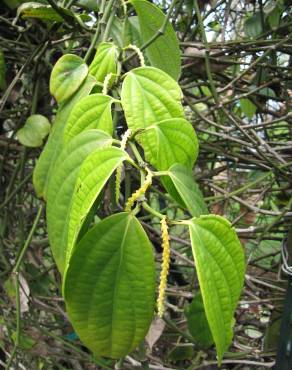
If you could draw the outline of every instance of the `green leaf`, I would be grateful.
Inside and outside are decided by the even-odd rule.
[[[98,0],[79,0],[77,3],[77,5],[90,11],[94,11],[98,12],[100,7],[100,1]]]
[[[266,19],[271,29],[276,29],[279,25],[282,13],[280,6],[275,2],[273,1],[268,4],[268,7],[265,7]]]
[[[247,37],[252,38],[256,38],[262,34],[263,32],[262,21],[260,12],[257,12],[248,18],[246,20],[244,24],[244,30]]]
[[[249,99],[245,98],[241,98],[240,101],[240,106],[242,111],[245,115],[247,117],[250,119],[253,117],[256,112],[257,108],[255,104]]]
[[[35,114],[28,117],[23,127],[17,131],[17,135],[18,139],[22,145],[29,147],[38,147],[42,145],[44,139],[49,133],[51,125],[47,118],[44,116],[39,114]]]
[[[94,228],[89,231],[77,246],[71,258],[64,289],[67,312],[75,330],[83,343],[97,355],[118,359],[125,356],[136,348],[146,335],[152,320],[154,309],[155,281],[155,269],[153,253],[151,244],[145,232],[138,221],[132,214],[120,213],[111,216],[98,223]]]
[[[128,126],[134,131],[140,129],[145,128],[160,121],[171,118],[184,118],[184,112],[181,103],[182,93],[178,84],[164,72],[154,67],[139,67],[128,72],[122,85],[121,100]]]
[[[146,53],[152,65],[163,70],[176,80],[179,78],[181,67],[181,60],[179,44],[175,33],[170,23],[168,21],[164,34],[159,36],[156,40],[147,47]],[[144,43],[148,42],[162,27],[165,21],[166,16],[163,13],[158,7],[145,0],[131,0],[130,2],[134,7],[138,16],[139,20],[142,39]]]
[[[124,24],[124,45],[126,46],[130,44],[140,47],[143,43],[141,36],[140,31],[139,21],[137,16],[133,16],[126,18]]]
[[[213,215],[207,215],[187,221],[189,228],[194,259],[207,319],[216,347],[219,364],[220,364],[224,353],[227,349],[231,342],[233,334],[233,317],[243,285],[245,265],[243,249],[234,230],[229,222],[222,217]]]
[[[266,87],[261,89],[258,92],[259,94],[269,98],[271,98],[271,99],[276,97],[275,91],[273,89]]]
[[[62,22],[64,21],[62,17],[49,5],[42,4],[37,2],[27,2],[19,6],[19,7],[17,11],[17,17],[22,16],[22,18],[35,18],[47,21],[51,21]],[[62,9],[69,17],[71,12],[66,9],[62,8]]]
[[[46,190],[49,178],[52,176],[52,169],[58,156],[62,150],[63,142],[63,133],[66,122],[74,105],[83,97],[89,94],[96,82],[95,78],[89,74],[81,86],[71,99],[60,106],[50,135],[48,140],[37,162],[33,175],[33,182],[37,195],[40,197],[46,198]]]
[[[181,164],[177,163],[170,167],[168,173],[182,201],[182,205],[189,210],[192,216],[197,217],[209,213],[202,194],[198,186],[194,180],[191,170]]]
[[[98,47],[94,58],[92,62],[89,67],[89,72],[100,82],[104,82],[104,78],[105,78],[107,74],[111,73],[116,74],[117,72],[117,66],[116,62],[118,54],[117,47],[113,43],[107,42],[101,42]]]
[[[214,343],[212,335],[209,326],[206,316],[203,302],[201,293],[197,293],[194,298],[191,304],[186,308],[185,313],[187,319],[188,329],[193,338],[200,344],[206,348]]]
[[[82,83],[85,79],[88,73],[88,68],[86,64],[83,59],[78,56],[71,54],[66,54],[61,57],[57,62],[54,67],[51,74],[50,81],[50,93],[54,96],[58,103],[60,103],[72,96],[78,89]]]
[[[183,118],[170,118],[172,119],[167,119],[147,127],[142,133],[137,136],[137,139],[145,151],[145,159],[159,170],[166,170],[174,164],[177,163],[181,163],[191,168],[196,160],[198,153],[198,143],[196,134],[191,124]]]
[[[64,133],[64,142],[66,143],[79,133],[85,130],[92,129],[99,129],[104,131],[112,135],[113,129],[112,117],[111,112],[111,106],[114,100],[112,97],[106,95],[98,94],[92,94],[81,99],[74,107],[68,119]]]
[[[46,211],[49,240],[53,255],[59,270],[62,274],[64,268],[67,244],[70,209],[72,199],[79,170],[82,164],[88,155],[98,148],[112,145],[112,138],[106,133],[99,130],[90,130],[81,133],[73,138],[68,145],[66,145],[58,158],[52,171],[53,175],[49,182],[47,192],[47,207]]]
[[[95,200],[112,174],[124,160],[129,160],[129,157],[127,153],[119,148],[114,147],[98,149],[86,158],[81,167],[78,176],[74,191],[69,219],[68,242],[66,256],[66,266],[67,266],[80,230],[85,219]]]
[[[6,87],[6,66],[4,56],[3,50],[1,48],[0,50],[0,90],[4,90]]]

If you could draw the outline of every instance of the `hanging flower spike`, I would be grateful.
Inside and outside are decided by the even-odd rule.
[[[121,165],[117,168],[116,175],[115,191],[116,199],[116,200],[117,205],[119,200],[120,194],[120,189],[121,177],[122,169],[123,165]],[[124,134],[120,143],[120,148],[123,150],[125,150],[126,144],[132,132],[131,129],[128,129]]]
[[[162,255],[162,266],[161,270],[160,279],[159,292],[157,301],[158,317],[162,317],[164,312],[165,292],[167,285],[167,279],[169,270],[170,258],[170,245],[169,240],[168,227],[166,222],[166,218],[165,217],[159,222],[161,223],[162,241],[163,254]]]
[[[124,47],[123,51],[124,50],[130,49],[134,51],[135,51],[139,59],[141,67],[145,67],[145,60],[142,52],[136,45],[130,44],[128,46]]]
[[[148,188],[152,183],[152,174],[150,170],[146,168],[147,172],[148,172],[145,180],[143,184],[139,189],[134,192],[128,200],[126,204],[125,209],[126,212],[130,212],[132,207],[137,200],[142,196],[144,195]]]
[[[108,87],[112,77],[113,77],[114,74],[112,73],[110,73],[106,75],[104,80],[103,85],[102,93],[103,95],[107,95],[108,91]]]

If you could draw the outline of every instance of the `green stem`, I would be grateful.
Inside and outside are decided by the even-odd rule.
[[[211,90],[213,96],[216,103],[218,104],[219,100],[219,99],[212,75],[211,70],[210,58],[209,56],[210,52],[210,48],[207,39],[204,27],[203,21],[198,4],[197,0],[194,0],[194,7],[197,15],[200,31],[205,49],[205,59],[206,71]]]
[[[151,207],[144,201],[142,204],[143,208],[148,212],[154,216],[159,218],[162,219],[165,217],[165,216]]]
[[[35,231],[37,226],[40,219],[43,208],[43,207],[42,203],[39,208],[33,224],[28,236],[25,242],[18,255],[18,257],[13,269],[13,273],[18,273],[20,266],[26,251],[29,246]]]
[[[90,45],[84,58],[84,61],[87,63],[90,58],[92,53],[96,46],[97,41],[100,33],[101,26],[101,22],[103,18],[105,8],[106,0],[102,0],[101,6],[100,9],[100,14],[102,18],[101,19],[97,26],[96,30]]]

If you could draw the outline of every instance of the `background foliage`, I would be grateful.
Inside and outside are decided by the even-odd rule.
[[[183,67],[179,82],[184,94],[184,108],[199,136],[200,152],[196,168],[196,177],[212,212],[226,216],[234,225],[244,246],[248,263],[245,286],[236,315],[237,322],[233,344],[223,361],[223,369],[257,369],[273,367],[285,283],[281,279],[281,243],[291,225],[291,168],[292,152],[291,129],[292,60],[291,53],[292,39],[291,5],[288,0],[268,1],[247,0],[209,1],[155,1],[169,17],[178,37],[183,63]],[[91,40],[98,24],[106,38],[122,44],[121,34],[125,34],[132,43],[142,45],[143,29],[138,33],[136,24],[123,31],[115,15],[123,19],[123,10],[119,1],[113,1],[110,14],[101,14],[98,2],[88,0],[55,2],[42,2],[47,8],[33,8],[16,0],[7,0],[1,3],[0,28],[0,59],[1,119],[0,136],[1,160],[0,249],[1,292],[0,336],[1,364],[7,362],[14,349],[18,367],[22,369],[78,369],[119,368],[120,364],[93,358],[79,343],[67,319],[60,291],[60,279],[49,249],[44,214],[32,186],[32,172],[48,130],[47,122],[43,122],[41,132],[32,138],[36,148],[24,148],[26,133],[15,135],[24,125],[34,125],[33,120],[25,121],[32,114],[41,114],[52,120],[56,111],[56,103],[50,95],[48,86],[52,66],[64,53],[71,53],[84,57],[92,46]],[[204,315],[195,318],[190,314],[195,307],[202,307],[199,293],[190,306],[194,293],[199,288],[194,273],[189,241],[184,231],[178,226],[171,229],[172,260],[167,295],[167,319],[155,323],[147,340],[147,350],[126,358],[123,368],[133,369],[147,358],[150,369],[196,369],[217,367],[215,352],[208,348],[210,340],[203,324]],[[150,197],[152,205],[167,208],[168,215],[181,217],[181,210],[166,198],[161,198],[158,184]],[[154,218],[144,225],[156,249],[157,263],[161,260],[159,219]],[[102,218],[110,214],[114,207],[109,186],[105,194],[105,202],[97,215]],[[19,273],[20,300],[15,299],[14,273]],[[145,213],[139,220],[148,222],[150,216]],[[139,179],[133,180],[132,189],[139,186]],[[198,341],[207,343],[205,347],[198,347]],[[155,59],[155,49],[147,57]],[[120,113],[115,111],[114,122],[118,119]],[[177,71],[172,68],[169,73],[177,76]],[[121,125],[117,132],[126,131]]]

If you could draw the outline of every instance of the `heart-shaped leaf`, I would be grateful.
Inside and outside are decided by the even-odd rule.
[[[89,155],[83,163],[80,169],[76,183],[72,200],[72,204],[69,219],[68,243],[66,257],[66,266],[67,266],[82,224],[95,200],[112,174],[123,161],[129,159],[129,157],[127,153],[119,148],[114,147],[98,149]]]
[[[118,54],[117,47],[113,43],[107,42],[101,42],[98,47],[94,58],[92,62],[89,67],[89,72],[100,82],[104,82],[104,78],[105,78],[107,74],[111,73],[116,74],[117,70],[117,66],[116,62]]]
[[[86,157],[95,150],[100,147],[110,146],[112,142],[112,138],[105,132],[98,130],[90,130],[81,133],[72,139],[68,145],[62,151],[55,164],[53,172],[54,174],[49,181],[47,193],[47,222],[50,245],[59,270],[62,274],[64,267],[67,245],[69,218],[72,198],[79,170]]]
[[[51,125],[47,118],[45,116],[38,114],[34,114],[27,118],[25,125],[17,131],[17,135],[18,139],[22,145],[29,147],[38,147],[42,145],[44,139],[49,133]]]
[[[146,48],[146,53],[150,61],[153,66],[161,69],[167,73],[173,78],[177,80],[180,74],[181,66],[180,50],[178,40],[174,31],[170,23],[168,22],[163,35],[161,35],[152,43]],[[161,10],[156,5],[144,0],[131,0],[130,2],[132,3],[138,15],[142,39],[144,43],[148,42],[161,28],[165,21],[165,16]]]
[[[138,221],[131,213],[120,213],[109,217],[100,222],[86,234],[77,246],[70,260],[70,264],[67,273],[64,292],[67,311],[74,328],[83,343],[98,356],[104,356],[117,359],[123,357],[135,349],[145,336],[150,326],[154,310],[155,280],[155,269],[153,253],[151,244],[145,232]]]
[[[208,214],[208,210],[205,203],[203,196],[200,190],[193,177],[191,170],[185,166],[177,163],[170,167],[168,173],[177,192],[180,198],[178,203],[188,209],[192,216],[197,217],[201,215]],[[173,197],[177,200],[176,196]],[[173,194],[170,192],[171,196]]]
[[[222,217],[213,215],[206,215],[186,222],[189,226],[192,248],[198,278],[207,318],[210,329],[216,346],[219,364],[220,364],[224,353],[227,349],[231,342],[233,334],[233,317],[243,285],[245,265],[243,249],[234,230],[229,222]]]
[[[112,97],[106,95],[98,94],[92,94],[81,99],[74,107],[68,119],[64,133],[64,142],[66,143],[81,132],[85,130],[92,129],[97,129],[102,130],[112,135],[113,128],[111,110],[111,106],[114,100]]]
[[[57,113],[53,127],[48,140],[37,162],[33,175],[33,182],[37,195],[46,199],[46,190],[49,179],[52,177],[52,169],[58,156],[62,150],[63,142],[63,133],[66,122],[74,105],[83,97],[89,94],[96,82],[95,78],[89,74],[84,82],[71,99],[60,106]]]
[[[184,164],[191,168],[196,160],[198,153],[198,142],[196,134],[191,124],[183,118],[171,118],[156,123],[148,127],[144,130],[137,137],[145,152],[145,159],[148,161],[159,170],[168,170],[173,164],[178,163]]]
[[[67,99],[75,93],[85,79],[88,73],[88,68],[86,64],[83,59],[78,56],[71,54],[65,54],[58,60],[53,69],[51,74],[50,81],[50,93],[54,96],[58,103],[60,103]]]
[[[184,113],[183,108],[181,103],[182,93],[180,88],[176,81],[159,69],[151,67],[139,67],[128,72],[122,86],[121,99],[128,126],[134,131],[143,128],[145,128],[160,121],[171,118],[184,118]]]

